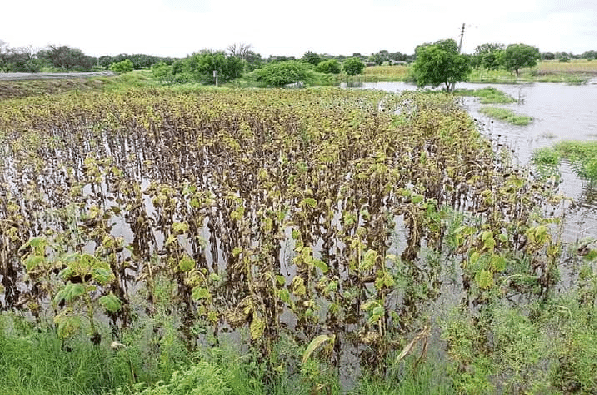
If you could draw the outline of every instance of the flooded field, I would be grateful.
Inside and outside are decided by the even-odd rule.
[[[597,138],[597,80],[593,79],[586,85],[570,85],[554,83],[512,84],[491,84],[459,83],[456,89],[478,89],[486,87],[493,87],[508,94],[517,101],[511,104],[502,104],[498,107],[509,108],[518,114],[530,116],[534,120],[527,126],[517,126],[493,119],[479,112],[482,106],[477,98],[461,98],[463,105],[476,120],[480,131],[492,140],[496,149],[506,147],[512,152],[515,163],[525,166],[530,165],[532,154],[535,149],[552,146],[555,142],[568,140],[591,141]],[[597,238],[597,191],[589,187],[589,183],[576,175],[568,162],[561,165],[562,176],[558,192],[573,199],[575,203],[569,207],[565,239],[571,243],[589,237]],[[416,86],[401,82],[380,82],[378,83],[363,83],[360,88],[391,92],[414,91]]]
[[[0,109],[0,164],[1,310],[22,312],[41,323],[51,320],[60,336],[66,339],[86,330],[94,344],[102,342],[102,326],[109,325],[116,334],[141,317],[150,317],[155,306],[166,298],[170,313],[180,317],[179,331],[190,347],[210,343],[229,333],[246,332],[245,342],[267,359],[280,339],[322,348],[326,360],[346,378],[348,365],[375,367],[400,350],[410,354],[407,338],[414,335],[425,353],[429,337],[439,333],[436,309],[458,307],[472,316],[494,304],[544,300],[559,287],[562,256],[561,221],[566,203],[507,156],[494,155],[495,144],[485,138],[465,111],[449,97],[409,93],[391,96],[385,92],[329,89],[173,92],[166,90],[139,89],[126,92],[84,93],[5,101]]]

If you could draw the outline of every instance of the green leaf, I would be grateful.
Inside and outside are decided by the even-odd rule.
[[[365,271],[370,269],[375,265],[377,258],[378,254],[376,250],[368,249],[364,255],[359,265],[359,269],[363,271]]]
[[[100,297],[98,301],[103,308],[107,311],[113,313],[117,312],[121,309],[122,303],[119,298],[114,295],[114,294],[111,293],[108,295]]]
[[[304,206],[308,206],[312,208],[314,208],[317,206],[317,202],[315,199],[311,198],[306,198],[301,201],[300,205]]]
[[[322,271],[323,274],[326,274],[328,271],[328,267],[326,263],[318,259],[314,259],[313,262],[314,266],[318,268]]]
[[[291,304],[290,294],[288,290],[285,288],[281,288],[283,289],[278,290],[278,296],[280,299],[280,300],[289,305]]]
[[[188,231],[189,227],[189,225],[188,224],[183,222],[184,223],[179,222],[175,222],[172,224],[172,228],[175,233],[178,234],[186,233]]]
[[[475,278],[477,284],[479,288],[484,289],[488,289],[492,287],[493,285],[493,276],[491,272],[487,270],[482,270],[477,273],[477,274]]]
[[[54,303],[60,303],[63,299],[67,302],[71,302],[75,299],[86,293],[84,285],[80,283],[74,284],[69,282],[63,289],[59,291],[54,299]]]
[[[303,354],[302,359],[302,363],[305,364],[309,358],[317,348],[328,341],[332,343],[335,341],[335,335],[319,335],[313,339],[307,347],[306,351]]]
[[[299,276],[295,276],[292,281],[292,293],[298,296],[301,296],[306,294],[306,287],[305,287],[303,278]]]
[[[192,291],[192,298],[193,300],[206,299],[210,299],[212,295],[211,294],[207,288],[201,287],[194,287]]]
[[[92,270],[92,278],[96,281],[101,285],[104,285],[111,281],[114,277],[113,273],[109,269],[103,268],[95,268],[93,269]]]
[[[494,271],[496,272],[500,272],[505,270],[506,268],[506,259],[503,257],[498,255],[494,255],[491,259],[491,265]]]
[[[33,255],[32,256],[28,256],[26,260],[25,261],[26,270],[29,271],[41,265],[45,262],[45,256]]]
[[[178,266],[181,271],[186,272],[190,271],[191,270],[195,267],[195,262],[191,257],[186,254],[180,259]]]
[[[418,195],[413,195],[411,199],[412,199],[412,203],[417,204],[417,203],[421,203],[424,199],[424,196],[420,195],[416,194]]]
[[[62,314],[54,317],[54,323],[58,325],[57,332],[58,336],[63,339],[71,337],[75,335],[79,332],[82,325],[82,319],[78,316],[73,316]]]

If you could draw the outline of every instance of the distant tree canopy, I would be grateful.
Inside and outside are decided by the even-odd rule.
[[[416,52],[416,60],[413,65],[413,74],[418,86],[430,85],[434,87],[444,84],[447,91],[450,91],[456,82],[465,81],[471,71],[471,67],[467,56],[460,54],[455,40],[451,39],[437,41],[432,44],[424,44],[417,47]]]
[[[104,68],[108,68],[112,63],[119,62],[129,59],[132,63],[135,70],[149,68],[156,63],[163,62],[167,64],[173,64],[174,59],[167,57],[162,57],[150,55],[142,54],[130,54],[122,53],[115,56],[101,56],[98,61],[99,65]]]
[[[11,48],[4,41],[0,40],[0,72],[37,72],[42,68],[43,62],[37,58],[35,53],[32,48]]]
[[[358,58],[354,57],[345,60],[342,65],[343,69],[347,75],[357,75],[362,73],[362,71],[365,67],[365,64]]]
[[[530,45],[522,44],[510,44],[505,50],[502,57],[504,66],[507,70],[516,72],[517,77],[519,74],[519,69],[527,67],[535,67],[540,56],[539,49]]]
[[[56,69],[66,70],[85,71],[93,68],[96,63],[97,59],[93,57],[85,55],[80,49],[63,46],[50,45],[45,49],[38,52],[37,57]]]

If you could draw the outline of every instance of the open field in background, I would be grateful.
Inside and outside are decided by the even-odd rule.
[[[378,81],[404,81],[408,79],[410,70],[410,66],[399,65],[394,66],[384,66],[368,67],[364,68],[363,72],[363,76],[365,80],[370,79],[374,79]]]
[[[597,60],[575,59],[566,62],[562,62],[558,60],[542,61],[538,63],[537,70],[539,74],[558,73],[583,73],[595,75],[597,76]]]

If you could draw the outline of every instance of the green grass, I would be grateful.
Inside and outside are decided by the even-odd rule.
[[[338,377],[328,365],[312,358],[303,366],[300,359],[305,347],[291,340],[277,344],[269,365],[258,361],[255,353],[240,350],[239,344],[222,341],[218,347],[203,347],[191,352],[175,344],[181,344],[179,338],[165,339],[173,322],[163,322],[156,328],[150,320],[122,334],[123,348],[112,349],[106,333],[100,346],[93,346],[85,336],[63,342],[52,329],[38,329],[23,319],[6,313],[0,319],[0,395],[7,395],[199,395],[248,394],[257,395],[276,394],[307,395],[318,393],[341,394],[343,390]],[[411,357],[405,361],[387,364],[389,373],[386,379],[365,374],[356,381],[356,385],[345,393],[358,395],[375,394],[455,394],[446,372],[447,361],[438,362],[432,358],[422,359],[419,364]]]
[[[484,114],[490,117],[510,123],[516,125],[521,126],[525,126],[532,122],[532,117],[527,116],[523,115],[517,115],[511,110],[503,108],[495,107],[482,107],[479,111]]]
[[[480,102],[483,104],[504,104],[516,102],[514,98],[504,92],[492,87],[486,87],[486,88],[471,90],[459,89],[454,91],[455,96],[459,96],[476,97],[480,98]]]

